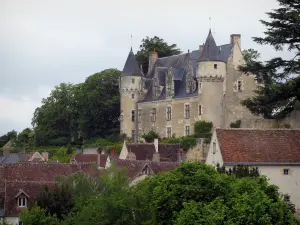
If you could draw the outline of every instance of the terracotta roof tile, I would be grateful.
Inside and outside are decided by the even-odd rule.
[[[76,155],[75,155],[74,159],[75,159],[77,163],[97,163],[97,154],[78,154]],[[108,155],[104,154],[100,154],[100,167],[104,168],[105,167]]]
[[[224,163],[233,162],[267,163],[300,163],[300,130],[284,129],[272,129],[268,130],[258,129],[216,129],[217,138],[219,143]]]

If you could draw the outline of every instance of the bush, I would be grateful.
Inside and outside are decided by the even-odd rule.
[[[230,123],[230,128],[240,128],[241,126],[241,120],[238,120],[235,122]]]
[[[195,146],[196,146],[197,142],[196,143],[196,138],[194,137],[189,136],[187,137],[175,138],[175,137],[168,139],[160,141],[163,143],[176,144],[178,144],[179,143],[181,147],[182,148],[186,151],[191,148]]]
[[[153,130],[151,130],[151,131],[147,133],[142,135],[142,139],[143,137],[147,143],[151,143],[155,140],[153,139],[160,139],[159,135]]]
[[[212,136],[212,132],[213,124],[212,122],[203,121],[199,121],[194,124],[194,136],[197,138],[206,138],[210,140],[211,136]]]

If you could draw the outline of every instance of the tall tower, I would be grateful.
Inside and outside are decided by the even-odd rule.
[[[142,84],[141,86],[142,78],[141,72],[140,70],[134,54],[131,48],[128,56],[123,70],[120,79],[119,88],[121,100],[120,108],[121,106],[120,117],[120,126],[121,134],[125,134],[133,140],[136,141],[137,137],[138,128],[137,124],[138,116],[138,110],[137,103],[140,99]]]
[[[225,85],[224,85],[226,74],[226,62],[222,61],[221,57],[221,50],[216,44],[212,34],[210,29],[204,46],[200,53],[200,57],[197,66],[197,75],[199,94],[199,110],[201,110],[201,120],[211,121],[215,127],[222,127],[224,119],[223,120],[224,110],[224,97]]]

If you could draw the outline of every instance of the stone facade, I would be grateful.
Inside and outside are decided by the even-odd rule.
[[[170,137],[174,135],[178,137],[183,136],[192,135],[194,131],[194,123],[201,120],[209,121],[213,122],[214,127],[228,127],[230,123],[239,120],[245,121],[256,119],[247,109],[240,104],[241,100],[253,95],[257,85],[256,77],[252,75],[248,75],[244,74],[238,70],[239,66],[245,63],[243,57],[241,46],[241,39],[240,35],[231,35],[229,44],[217,46],[210,31],[204,46],[202,44],[199,49],[188,53],[179,55],[162,58],[158,58],[158,53],[154,51],[149,58],[149,69],[147,74],[144,74],[138,67],[134,54],[131,49],[126,62],[120,79],[121,111],[120,121],[121,125],[121,132],[134,139],[138,137],[142,134],[154,130],[162,137]]]

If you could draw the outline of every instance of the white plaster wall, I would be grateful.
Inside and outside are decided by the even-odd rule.
[[[126,159],[128,154],[127,145],[126,147],[126,142],[124,141],[121,152],[120,151],[119,159]]]
[[[17,217],[6,217],[4,218],[4,222],[5,222],[11,225],[18,225],[19,223],[19,218]]]
[[[206,160],[206,164],[213,165],[211,166],[216,166],[218,163],[221,167],[223,164],[223,160],[222,155],[220,149],[220,148],[216,135],[216,131],[214,131],[212,136],[210,144],[209,149]],[[216,144],[216,151],[214,155],[213,151],[213,145],[214,141]]]

